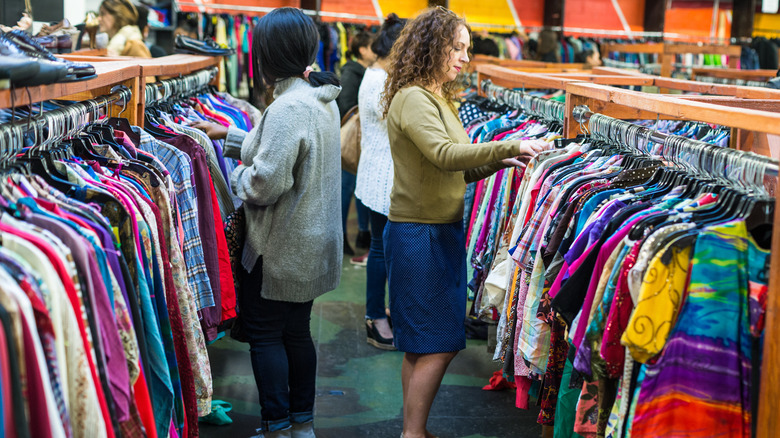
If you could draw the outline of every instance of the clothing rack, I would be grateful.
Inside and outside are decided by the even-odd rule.
[[[566,91],[566,106],[564,136],[571,139],[578,134],[582,127],[574,117],[574,109],[583,105],[600,114],[620,119],[661,119],[694,120],[731,127],[733,149],[753,152],[761,156],[773,156],[768,138],[780,136],[780,103],[777,99],[780,94],[777,90],[762,88],[712,84],[653,76],[626,70],[623,75],[651,80],[651,85],[712,95],[668,95],[637,92],[590,82],[586,79],[574,80],[552,75],[530,75],[493,65],[479,65],[480,79],[490,79],[502,86],[513,88],[527,87],[560,89]],[[775,414],[780,411],[780,312],[780,251],[776,250],[772,252],[764,345],[758,420],[758,438],[770,438],[780,427],[780,417]],[[619,75],[614,68],[593,68],[593,75]],[[772,248],[780,248],[780,232],[774,232]],[[650,133],[650,139],[663,143],[666,139],[657,134]],[[774,223],[780,226],[780,209],[776,209]],[[577,110],[583,123],[588,111]],[[777,167],[776,161],[766,167]]]
[[[125,86],[119,85],[112,88],[111,94],[79,102],[60,108],[42,113],[36,116],[32,116],[0,125],[0,162],[8,160],[20,152],[25,146],[24,141],[26,135],[32,134],[36,144],[40,143],[43,148],[64,138],[72,136],[94,121],[99,120],[101,107],[107,111],[111,105],[121,102],[122,110],[118,113],[119,118],[127,108],[132,95],[131,90]]]
[[[210,85],[217,76],[219,72],[216,66],[206,69],[177,78],[163,80],[152,84],[147,84],[145,88],[145,102],[147,106],[154,104],[155,102],[166,101],[175,96],[182,96],[186,94],[190,95],[197,92]]]
[[[515,108],[520,109],[529,114],[542,117],[543,119],[557,121],[563,124],[565,117],[565,104],[562,102],[554,101],[530,95],[523,91],[510,89],[500,86],[494,85],[490,79],[484,79],[481,84],[481,89],[483,93],[493,100],[506,104]]]

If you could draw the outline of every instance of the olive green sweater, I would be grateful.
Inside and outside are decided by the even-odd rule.
[[[460,121],[445,99],[417,86],[410,86],[399,91],[392,100],[387,117],[388,133],[394,165],[394,180],[389,215],[390,220],[396,222],[412,222],[433,224],[462,221],[466,183],[480,180],[505,167],[501,160],[518,155],[518,141],[507,141],[472,144]]]

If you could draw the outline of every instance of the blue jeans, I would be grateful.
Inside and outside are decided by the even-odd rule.
[[[310,322],[313,301],[298,303],[267,300],[261,297],[260,288],[262,281],[262,257],[250,273],[245,272],[242,280],[239,307],[246,333],[250,340],[251,361],[259,394],[263,431],[274,431],[286,429],[293,423],[304,423],[313,420],[313,411],[315,398],[316,352],[310,332]]]
[[[370,224],[372,230],[370,247],[367,262],[366,309],[366,318],[371,319],[379,319],[386,318],[385,307],[385,303],[387,276],[387,272],[384,255],[383,232],[386,224],[388,220],[387,216],[369,209]]]
[[[349,212],[349,208],[354,195],[356,184],[356,175],[350,173],[346,171],[342,170],[342,176],[341,181],[342,187],[342,229],[345,234],[347,231],[347,219]],[[369,231],[369,209],[358,199],[355,197],[359,231]]]

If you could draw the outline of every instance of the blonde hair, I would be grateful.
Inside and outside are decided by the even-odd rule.
[[[123,27],[129,25],[138,25],[138,11],[134,5],[128,0],[104,0],[100,7],[115,17],[114,31],[118,31]]]

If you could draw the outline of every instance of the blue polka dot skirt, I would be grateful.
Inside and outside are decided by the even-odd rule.
[[[459,351],[466,347],[464,323],[467,305],[465,239],[462,222],[443,224],[404,223],[388,221],[383,235],[388,276],[389,293],[395,343],[398,350],[411,353],[438,353]]]

